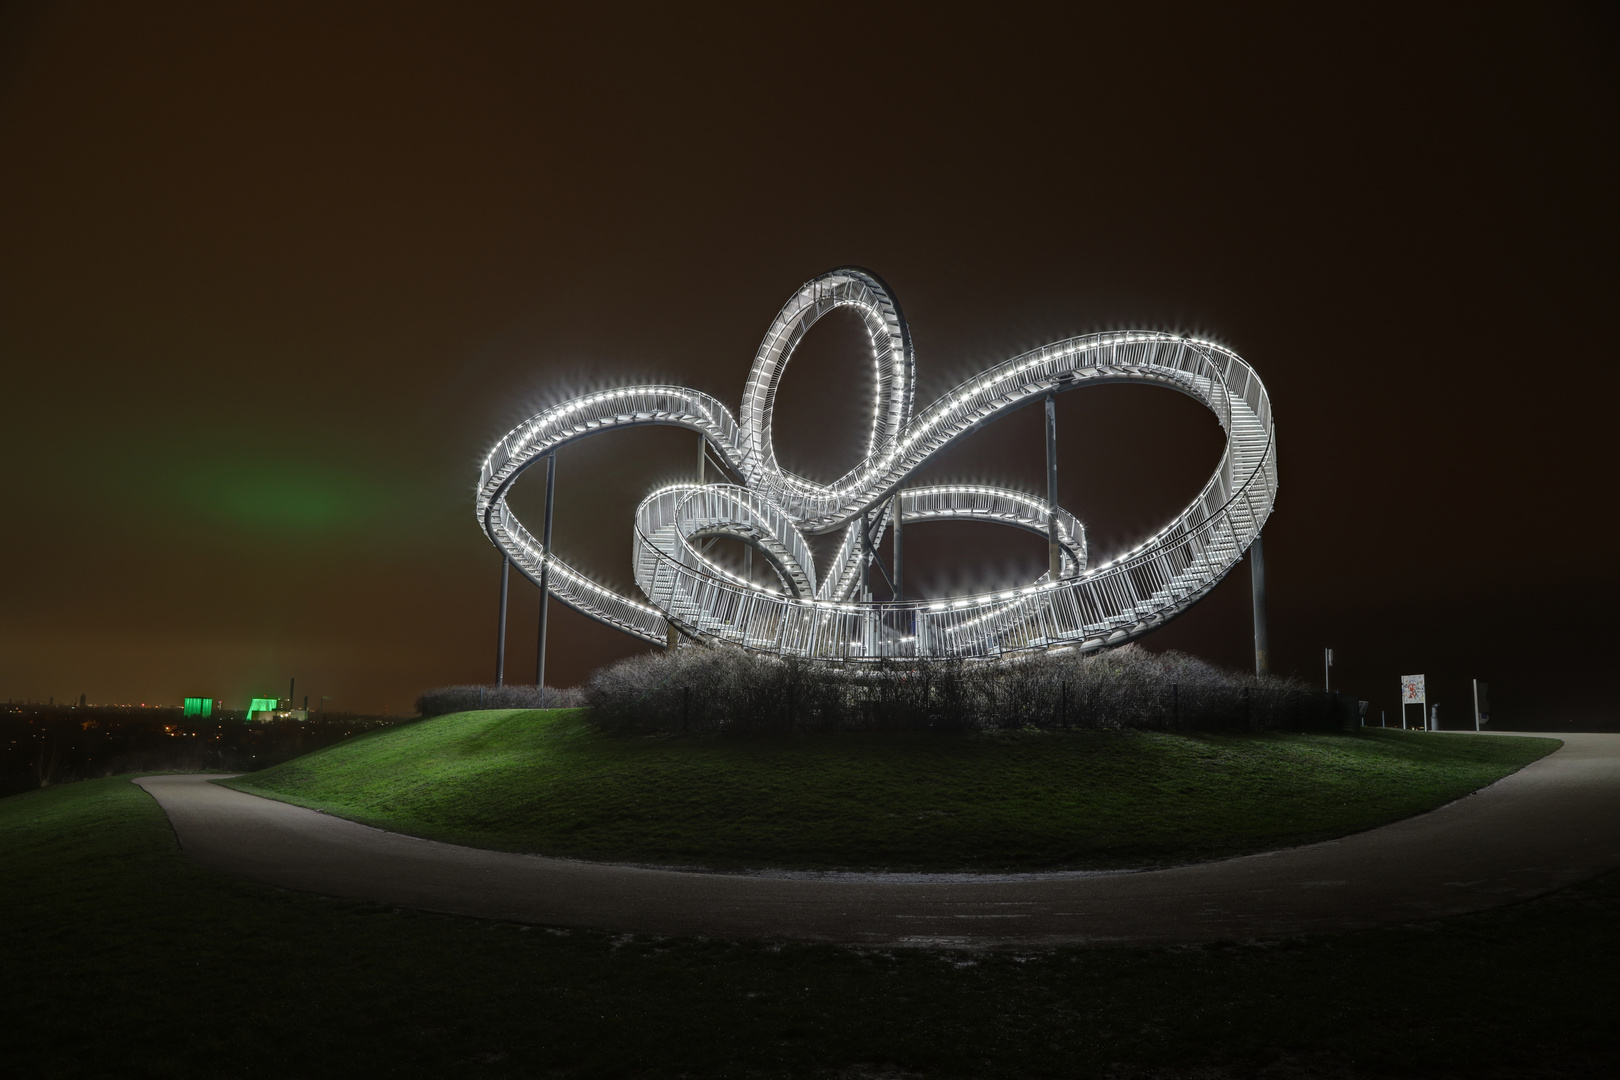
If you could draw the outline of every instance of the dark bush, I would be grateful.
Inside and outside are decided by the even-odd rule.
[[[1180,653],[1151,654],[1133,645],[1095,654],[1050,653],[980,661],[823,664],[771,657],[730,648],[689,646],[627,659],[596,671],[583,690],[595,724],[612,732],[767,733],[855,730],[982,730],[1038,728],[1197,730],[1336,730],[1351,726],[1355,703],[1311,691],[1297,681],[1233,673]]]
[[[530,685],[460,685],[424,691],[416,700],[417,711],[426,718],[455,712],[480,709],[541,708],[541,688]],[[544,708],[577,708],[585,703],[582,689],[545,687]]]

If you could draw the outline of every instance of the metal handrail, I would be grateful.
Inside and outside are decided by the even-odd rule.
[[[789,610],[821,612],[797,616],[802,620],[859,618],[903,626],[906,612],[920,617],[925,627],[912,637],[936,645],[932,649],[889,635],[900,648],[873,651],[868,644],[854,651],[868,658],[897,657],[946,658],[1067,645],[1095,648],[1136,637],[1203,595],[1221,579],[1254,536],[1242,540],[1233,518],[1233,507],[1250,495],[1252,482],[1264,474],[1258,467],[1249,480],[1218,510],[1172,540],[1164,541],[1094,572],[1051,585],[996,591],[942,601],[827,602],[788,598],[755,589],[745,597],[756,620],[761,605],[778,609],[776,618],[787,618]],[[1000,616],[1003,624],[1034,621],[1058,606],[1066,591],[1078,610],[1092,609],[1100,615],[1077,623],[1066,632],[1033,635],[1023,642],[995,644],[990,638],[959,644],[943,641],[956,630],[949,624]],[[690,582],[682,591],[690,595],[702,589],[734,593],[739,606],[744,599],[731,583],[696,566],[646,568],[647,558],[659,563],[668,558],[655,541],[638,529],[638,584],[666,609],[696,605],[675,605],[675,585],[683,580]],[[1166,597],[1152,610],[1142,611],[1141,589],[1115,590],[1118,583],[1131,583],[1146,570],[1162,568],[1155,582]],[[716,621],[672,616],[693,636],[731,640]],[[1223,548],[1236,555],[1223,559],[1218,572],[1211,566],[1187,579],[1187,572],[1207,552]],[[852,659],[851,651],[802,651],[772,647],[769,651],[823,659]],[[1173,556],[1196,546],[1201,550],[1187,558],[1180,570],[1169,569]],[[1197,544],[1197,531],[1222,534],[1227,539]],[[1250,512],[1256,536],[1265,516]],[[732,643],[760,649],[761,645],[745,637]],[[871,635],[863,633],[850,639],[864,643]],[[996,636],[1006,638],[1009,628],[1004,625]]]
[[[951,657],[1063,645],[1091,648],[1135,637],[1189,606],[1235,565],[1267,519],[1276,496],[1275,431],[1269,396],[1252,368],[1231,351],[1207,341],[1154,332],[1103,333],[1068,339],[1011,358],[953,389],[911,419],[911,342],[898,308],[876,277],[845,267],[806,284],[773,323],[751,373],[742,424],[712,396],[670,385],[630,387],[575,399],[538,414],[498,443],[484,462],[476,503],[484,530],[530,578],[549,561],[554,595],[587,614],[648,640],[663,640],[665,618],[695,637],[823,660],[896,656]],[[903,481],[951,443],[993,419],[1051,393],[1116,381],[1142,381],[1176,388],[1214,410],[1228,440],[1218,465],[1199,493],[1165,528],[1104,566],[1085,570],[1083,526],[1059,510],[1059,532],[1066,534],[1062,580],[943,601],[849,602],[861,556],[852,521],[880,504],[878,536],[887,525],[890,499]],[[643,501],[634,529],[636,582],[654,606],[619,595],[542,551],[506,508],[506,492],[524,468],[557,447],[602,431],[645,423],[671,424],[699,431],[745,486],[667,488]],[[863,308],[873,340],[881,394],[899,423],[886,428],[876,413],[869,454],[837,482],[823,486],[781,470],[765,440],[780,374],[808,326],[838,305]],[[735,578],[691,546],[696,533],[733,536],[758,545],[802,595],[792,598]],[[851,526],[818,592],[805,536],[846,526]],[[1003,523],[1045,528],[1044,501],[1019,491],[944,487],[926,491],[970,490],[1041,511],[1000,516]],[[1265,436],[1257,453],[1248,442]]]

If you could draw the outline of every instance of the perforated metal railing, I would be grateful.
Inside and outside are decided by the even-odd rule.
[[[939,485],[901,488],[899,495],[903,525],[949,520],[990,522],[1019,528],[1047,536],[1049,515],[1045,503],[1026,493],[989,485]],[[846,530],[817,596],[823,600],[848,601],[853,597],[860,580],[861,549],[858,524],[852,523]],[[1085,568],[1087,557],[1085,531],[1074,515],[1060,507],[1057,511],[1057,532],[1061,556],[1061,576],[1071,576]],[[879,545],[892,524],[893,498],[882,505],[871,526],[872,546]]]
[[[790,599],[764,589],[716,578],[698,558],[674,558],[652,535],[637,532],[637,583],[690,634],[784,654],[829,659],[896,657],[962,657],[1061,645],[1093,647],[1125,641],[1157,626],[1202,596],[1233,566],[1260,530],[1276,495],[1276,473],[1272,439],[1246,397],[1228,415],[1229,449],[1198,499],[1154,537],[1105,566],[1051,583],[946,600],[867,604]],[[1220,378],[1182,385],[1209,404],[1230,402]],[[1146,376],[1151,366],[1137,361],[1137,374]]]
[[[1151,332],[1096,334],[1057,342],[1006,361],[957,387],[909,421],[912,361],[903,319],[879,282],[847,267],[806,284],[778,317],[750,376],[746,424],[740,426],[716,398],[676,386],[642,386],[588,395],[542,412],[499,442],[484,464],[476,505],[485,531],[527,576],[537,579],[544,552],[506,507],[505,493],[524,467],[566,443],[617,427],[667,423],[699,432],[746,486],[675,486],[653,494],[636,512],[634,578],[651,605],[620,595],[551,556],[552,593],[578,610],[647,640],[664,641],[670,621],[693,638],[815,659],[950,658],[1068,645],[1090,648],[1127,641],[1161,624],[1201,597],[1233,567],[1263,526],[1276,498],[1275,431],[1268,394],[1251,367],[1229,350],[1204,340]],[[1055,393],[1122,380],[1168,386],[1201,401],[1214,412],[1228,439],[1219,463],[1199,495],[1164,530],[1104,566],[1087,569],[1083,526],[1061,507],[1055,512],[1064,559],[1059,581],[947,600],[863,603],[851,599],[864,555],[856,522],[863,512],[874,511],[874,540],[881,538],[897,490],[904,523],[954,516],[1046,530],[1046,500],[1006,489],[952,485],[904,489],[904,480],[945,447],[994,418]],[[825,486],[784,472],[764,450],[776,384],[794,345],[814,319],[840,305],[862,307],[872,341],[879,393],[869,455],[839,481]],[[764,550],[785,591],[742,580],[691,546],[699,535],[732,535]],[[804,535],[847,529],[831,567],[817,576]]]

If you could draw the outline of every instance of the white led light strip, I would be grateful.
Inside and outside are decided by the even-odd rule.
[[[548,554],[507,508],[506,494],[520,472],[562,445],[611,429],[652,423],[697,430],[742,485],[677,485],[652,492],[635,511],[634,580],[651,604],[619,594],[549,555],[551,593],[578,611],[649,641],[665,642],[671,624],[691,638],[812,659],[959,658],[1056,647],[1095,648],[1123,643],[1155,628],[1201,599],[1242,557],[1272,511],[1277,491],[1275,431],[1268,394],[1251,367],[1231,351],[1206,340],[1135,330],[1061,340],[1005,361],[952,390],[913,418],[914,359],[904,316],[881,279],[857,268],[840,268],[808,281],[784,306],[764,338],[745,387],[740,421],[711,396],[677,386],[634,386],[587,395],[547,409],[520,425],[493,447],[482,467],[476,502],[480,526],[521,572],[537,583]],[[1084,528],[1069,512],[1055,508],[1063,564],[1057,582],[1043,578],[1023,588],[929,601],[862,603],[853,599],[861,575],[860,517],[871,510],[874,547],[891,523],[897,491],[902,524],[948,519],[993,521],[1046,534],[1047,501],[1029,493],[972,485],[901,487],[906,479],[946,446],[992,419],[1054,393],[1110,381],[1155,384],[1181,391],[1212,409],[1226,434],[1226,447],[1212,476],[1190,505],[1153,537],[1102,566],[1088,568]],[[876,393],[866,456],[844,476],[824,486],[779,467],[770,435],[776,389],[798,343],[818,319],[840,306],[860,314],[872,346]],[[736,537],[760,550],[782,586],[774,590],[743,579],[708,558],[695,541],[714,536]],[[846,530],[831,565],[818,574],[805,536]]]

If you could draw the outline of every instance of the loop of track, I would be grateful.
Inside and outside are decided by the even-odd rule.
[[[882,280],[859,268],[839,268],[804,284],[778,314],[760,347],[745,388],[740,420],[712,396],[673,385],[634,386],[577,397],[536,414],[497,443],[483,464],[475,505],[482,529],[520,571],[538,583],[546,561],[552,595],[583,613],[646,640],[664,643],[672,624],[694,639],[817,660],[951,659],[1057,647],[1097,648],[1129,641],[1163,624],[1206,594],[1242,557],[1272,511],[1277,491],[1275,427],[1266,390],[1250,366],[1228,349],[1200,339],[1159,332],[1113,332],[1066,339],[1011,358],[963,384],[913,416],[915,363],[905,317]],[[943,449],[991,420],[1057,392],[1114,381],[1164,385],[1211,408],[1227,436],[1215,473],[1187,508],[1153,537],[1102,566],[1089,566],[1083,525],[1065,509],[1053,508],[1063,556],[1059,580],[1040,579],[1023,588],[931,601],[861,602],[855,598],[863,557],[859,523],[869,514],[875,543],[899,509],[902,524],[951,518],[994,521],[1045,533],[1050,513],[1044,499],[1017,490],[961,485],[906,487],[905,481]],[[610,590],[546,551],[507,507],[507,493],[521,472],[565,444],[609,430],[648,423],[696,430],[741,482],[734,485],[676,485],[651,493],[635,512],[635,581],[649,603]],[[842,306],[860,314],[871,344],[876,391],[867,454],[832,484],[818,484],[779,467],[772,442],[772,415],[779,381],[798,343],[818,319]],[[695,540],[726,535],[759,549],[781,582],[780,591],[743,580],[709,558]],[[805,537],[845,530],[831,566],[814,567]]]

